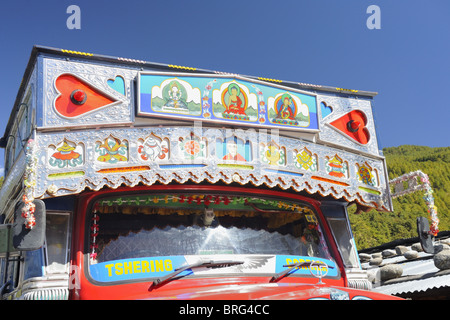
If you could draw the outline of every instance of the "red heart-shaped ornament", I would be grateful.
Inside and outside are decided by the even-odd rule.
[[[348,137],[356,141],[361,144],[367,144],[370,139],[370,135],[366,127],[367,123],[367,117],[362,111],[358,110],[354,110],[350,112],[331,122],[330,124]]]
[[[55,108],[59,115],[68,118],[72,118],[84,115],[95,110],[102,108],[117,102],[117,100],[75,76],[70,74],[62,74],[55,80],[55,85],[60,94],[55,101]]]

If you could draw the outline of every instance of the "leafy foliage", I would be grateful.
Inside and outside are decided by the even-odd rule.
[[[412,194],[393,199],[394,212],[381,212],[374,210],[358,215],[354,214],[355,206],[349,207],[350,222],[358,249],[372,247],[398,239],[417,237],[416,218],[420,216],[429,217],[428,209],[423,198],[424,191],[419,191]],[[433,191],[433,195],[438,214],[440,231],[450,230],[450,147],[433,148],[424,146],[403,145],[398,147],[392,147],[383,149],[386,160],[389,178],[390,180],[409,172],[420,170],[428,175]]]

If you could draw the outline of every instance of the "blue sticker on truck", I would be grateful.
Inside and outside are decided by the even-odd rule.
[[[158,277],[165,276],[186,263],[184,256],[165,256],[163,257],[140,258],[116,260],[95,264],[90,266],[90,273],[92,278],[97,281],[104,282],[118,281],[136,279]]]
[[[315,274],[322,273],[332,277],[338,275],[338,271],[336,265],[333,261],[327,259],[315,257],[304,256],[282,255],[278,255],[276,258],[276,267],[275,274],[284,271],[288,267],[284,267],[284,265],[289,265],[299,263],[309,263],[317,262],[313,264],[313,270],[310,271],[310,267],[306,266],[298,267],[297,270],[292,274],[300,274],[311,275],[311,271]],[[327,265],[328,270],[326,270],[325,264]]]
[[[186,256],[161,256],[159,257],[149,257],[126,259],[116,260],[98,263],[90,266],[90,274],[93,279],[100,282],[111,282],[129,280],[161,277],[166,275],[187,264]],[[313,274],[320,274],[333,277],[338,275],[338,271],[336,265],[333,261],[327,259],[307,256],[282,255],[270,256],[275,259],[275,264],[264,263],[256,266],[250,262],[254,256],[249,255],[239,257],[245,261],[240,269],[243,274],[248,273],[262,273],[272,272],[275,274],[283,271],[287,269],[286,265],[306,262],[307,265],[299,267],[295,270],[292,270],[292,275],[311,275],[310,263],[315,262],[312,270]],[[188,270],[184,273],[189,273],[192,271]],[[328,266],[326,271],[324,264]],[[271,257],[267,256],[268,260]]]

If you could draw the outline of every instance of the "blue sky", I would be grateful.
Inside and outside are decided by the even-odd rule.
[[[2,3],[0,14],[0,93],[2,97],[0,109],[4,116],[0,120],[0,134],[3,135],[32,47],[36,44],[53,47],[172,64],[307,83],[378,92],[373,102],[380,148],[409,144],[436,147],[449,146],[449,104],[448,95],[450,83],[450,0],[398,0],[392,1],[368,0],[232,0],[226,1],[208,0],[179,0],[128,1],[106,0],[85,1],[77,0],[30,1],[18,0]],[[81,8],[81,30],[69,30],[65,23],[70,16],[65,10],[73,3]],[[381,29],[369,30],[366,25],[368,5],[379,5],[381,12]]]

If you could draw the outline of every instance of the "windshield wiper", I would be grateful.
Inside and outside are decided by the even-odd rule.
[[[283,265],[283,267],[287,267],[288,269],[282,271],[276,274],[271,278],[270,282],[276,282],[283,278],[291,273],[291,271],[294,272],[300,268],[300,267],[304,267],[311,268],[311,265],[316,262],[322,263],[322,264],[327,266],[327,268],[334,269],[334,267],[329,265],[324,262],[317,260],[318,261],[304,262],[300,262],[292,264]]]
[[[239,265],[244,263],[244,261],[238,261],[228,260],[218,261],[211,260],[207,261],[203,261],[191,264],[188,264],[174,270],[174,272],[170,273],[165,276],[155,279],[149,288],[149,291],[155,289],[164,285],[172,280],[183,271],[196,269],[203,268],[222,268],[231,266],[235,265]]]

